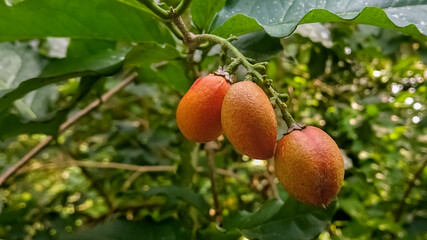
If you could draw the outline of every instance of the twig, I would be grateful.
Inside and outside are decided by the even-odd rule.
[[[413,179],[409,183],[407,188],[401,200],[398,208],[395,213],[395,222],[399,222],[403,214],[404,210],[406,206],[406,200],[409,196],[415,186],[415,182],[419,179],[422,178],[422,174],[427,165],[427,159],[424,159],[420,167],[415,174]]]
[[[268,161],[267,159],[267,170],[265,174],[265,176],[267,179],[271,188],[271,191],[274,198],[279,199],[279,195],[277,186],[275,182],[274,181],[274,168],[273,159],[269,159]]]
[[[117,169],[128,170],[138,172],[154,172],[175,171],[177,167],[168,165],[164,166],[142,166],[130,164],[111,162],[105,163],[101,162],[87,161],[82,161],[70,160],[72,161],[59,162],[43,164],[38,163],[33,165],[35,166],[31,166],[27,169],[23,169],[17,173],[21,174],[28,171],[45,168],[52,168],[54,169],[60,167],[66,167],[75,166],[89,168]]]
[[[163,9],[152,0],[137,0],[146,6],[158,16],[164,19],[168,19],[169,17],[169,15],[167,11]]]
[[[195,35],[191,32],[188,29],[182,18],[172,9],[170,11],[170,16],[171,20],[177,27],[182,34],[183,36],[183,43],[188,47],[190,52],[194,51],[200,43],[195,42],[194,39]]]
[[[61,133],[76,122],[81,118],[97,107],[103,102],[107,101],[111,97],[130,83],[137,77],[137,73],[133,73],[129,75],[129,76],[119,83],[112,89],[103,95],[102,95],[101,99],[97,99],[71,117],[65,122],[60,125],[59,129],[59,133]],[[17,162],[5,171],[0,177],[0,186],[2,186],[9,177],[10,177],[27,163],[31,159],[34,157],[49,144],[52,139],[52,136],[48,136],[45,140],[40,143],[25,155]]]
[[[216,181],[215,177],[216,173],[215,160],[214,158],[215,150],[219,148],[217,143],[212,141],[213,142],[210,142],[206,143],[205,148],[207,155],[208,164],[209,176],[211,183],[211,191],[213,198],[215,212],[214,217],[215,217],[215,221],[218,225],[221,223],[222,219],[222,215],[218,199],[218,196],[216,188]]]
[[[176,10],[176,15],[179,16],[183,14],[190,4],[191,2],[191,0],[182,0],[180,4],[176,7],[175,12]]]
[[[169,171],[174,173],[178,167],[170,165],[160,166],[144,166],[129,164],[110,162],[105,163],[101,162],[85,161],[81,161],[71,160],[73,161],[68,161],[48,163],[40,164],[42,163],[36,163],[29,166],[25,168],[21,168],[16,174],[22,174],[26,172],[41,169],[56,169],[60,167],[64,168],[74,166],[89,168],[117,169],[127,170],[134,171],[138,173],[151,172],[165,172]],[[230,177],[234,178],[243,183],[245,183],[245,180],[241,179],[238,175],[228,170],[216,168],[216,172],[221,175]],[[202,167],[197,167],[196,170],[198,172],[204,172],[207,170]]]
[[[125,192],[132,184],[136,179],[137,178],[143,173],[141,172],[137,171],[133,173],[132,174],[125,182],[122,186],[121,191]]]

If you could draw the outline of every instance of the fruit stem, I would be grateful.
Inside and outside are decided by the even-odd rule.
[[[153,1],[151,0],[137,0],[146,6],[148,8],[154,13],[161,18],[165,19],[169,19],[169,13],[165,10],[163,9]]]
[[[240,58],[236,58],[226,67],[225,72],[231,73],[235,72],[237,68],[240,64],[241,63],[241,59]]]
[[[258,85],[260,85],[269,97],[276,97],[276,102],[280,109],[284,120],[289,129],[295,121],[292,116],[287,110],[287,106],[285,102],[283,102],[281,98],[281,94],[276,91],[271,85],[268,81],[265,81],[263,76],[256,70],[254,65],[250,63],[246,57],[233,45],[228,40],[218,36],[210,34],[200,34],[195,36],[192,40],[196,43],[195,46],[207,41],[212,42],[219,44],[224,48],[229,49],[235,56],[234,63],[238,62],[244,66],[247,70],[249,74],[253,75],[258,82]]]
[[[175,12],[176,10],[176,15],[179,16],[183,14],[190,4],[191,2],[191,0],[182,0],[180,4],[176,7]]]

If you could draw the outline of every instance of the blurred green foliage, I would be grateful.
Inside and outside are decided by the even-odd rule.
[[[346,168],[345,181],[337,200],[326,209],[304,205],[288,196],[276,179],[271,180],[266,174],[269,162],[249,158],[238,154],[224,136],[220,137],[214,158],[217,169],[215,181],[221,213],[220,226],[215,225],[215,213],[206,146],[188,141],[180,133],[175,120],[175,113],[178,102],[197,75],[205,75],[216,70],[220,64],[219,49],[212,45],[195,54],[195,67],[186,61],[182,45],[175,46],[168,32],[161,27],[156,33],[157,41],[166,45],[150,42],[138,45],[122,41],[134,37],[128,36],[114,40],[47,39],[0,43],[0,52],[6,61],[1,61],[0,85],[0,97],[12,92],[17,100],[0,99],[5,104],[0,106],[0,168],[3,172],[49,135],[54,135],[54,141],[42,152],[21,169],[0,190],[0,239],[231,239],[427,239],[427,115],[427,46],[426,42],[389,30],[363,25],[330,23],[302,25],[288,38],[273,38],[264,31],[256,31],[240,37],[234,44],[249,57],[270,63],[266,73],[277,89],[289,93],[288,108],[298,122],[320,127],[333,137],[342,151]],[[137,69],[139,78],[60,135],[57,127],[68,117],[85,107],[120,82],[131,69]],[[197,15],[194,32],[209,29],[213,15],[204,17]],[[158,172],[144,172],[137,169],[141,166],[170,166],[166,170]],[[14,90],[25,79],[29,87],[23,92]],[[216,5],[211,1],[209,7],[219,12],[223,0]],[[287,129],[278,116],[280,135]],[[278,188],[280,199],[274,198],[273,183]],[[200,1],[191,4],[196,9],[201,8]],[[239,68],[238,78],[246,73]],[[152,39],[142,33],[138,37]],[[43,82],[47,87],[39,88]]]

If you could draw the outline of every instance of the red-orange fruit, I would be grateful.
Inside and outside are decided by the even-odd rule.
[[[342,155],[334,140],[326,133],[318,128],[309,126],[301,130],[294,130],[280,139],[277,145],[275,155],[275,172],[280,182],[286,191],[291,195],[302,202],[310,204],[326,206],[333,200],[340,190],[344,176],[344,165]]]
[[[211,74],[205,77],[197,79],[181,100],[178,106],[176,115],[177,119],[177,125],[184,136],[189,139],[198,142],[208,142],[214,140],[221,135],[222,131],[221,118],[221,108],[224,97],[230,86],[224,77]]]
[[[277,124],[275,114],[270,101],[261,88],[251,81],[242,81],[232,85],[226,95],[223,102],[221,114],[221,121],[224,129],[224,133],[235,148],[242,153],[252,158],[261,159],[268,159],[272,157],[274,153],[274,148],[276,143],[277,131]]]

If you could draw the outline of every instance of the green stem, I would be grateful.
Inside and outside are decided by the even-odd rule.
[[[191,2],[191,0],[182,0],[180,4],[176,7],[175,12],[176,16],[179,16],[183,14],[190,4]]]
[[[166,24],[171,31],[175,36],[176,37],[181,40],[183,40],[183,36],[182,34],[177,28],[171,21],[167,21]]]
[[[152,11],[158,16],[164,19],[169,19],[169,15],[168,11],[167,11],[163,9],[153,1],[151,0],[137,0],[140,2],[150,9]]]
[[[237,67],[240,65],[240,61],[242,61],[238,58],[235,59],[226,67],[225,72],[234,73],[232,72],[236,71]]]

